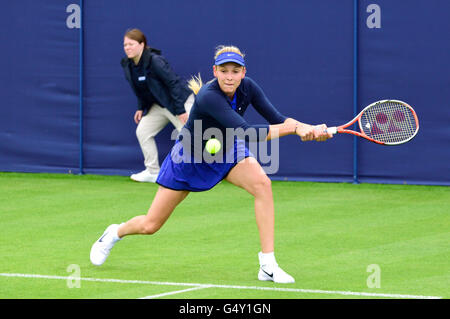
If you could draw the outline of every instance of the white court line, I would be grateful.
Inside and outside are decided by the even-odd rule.
[[[203,289],[211,287],[212,286],[208,286],[204,285],[206,286],[200,286],[186,289],[182,290],[174,291],[160,294],[143,297],[137,299],[153,299],[166,296],[171,295],[182,293],[195,290]]]
[[[131,284],[158,285],[173,286],[183,286],[203,288],[245,289],[250,290],[280,291],[287,292],[305,293],[324,294],[344,295],[370,297],[393,298],[420,299],[443,299],[439,296],[424,296],[420,295],[398,294],[374,293],[361,292],[341,291],[322,290],[310,289],[283,288],[273,287],[244,286],[226,285],[190,283],[162,282],[131,280],[112,279],[94,278],[87,278],[80,278],[81,281],[116,283]],[[38,278],[45,279],[73,280],[74,278],[70,276],[57,276],[33,274],[5,273],[0,273],[0,277]]]

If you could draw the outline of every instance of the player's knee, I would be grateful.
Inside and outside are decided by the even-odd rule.
[[[156,233],[161,227],[161,225],[151,222],[147,222],[143,224],[141,229],[141,233],[145,235],[151,235]]]
[[[254,191],[255,195],[265,195],[269,192],[271,192],[271,181],[268,177],[268,176],[264,174],[259,177],[258,177],[253,186]]]

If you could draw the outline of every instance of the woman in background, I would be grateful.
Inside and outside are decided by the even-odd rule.
[[[189,111],[194,101],[194,96],[185,83],[172,69],[159,50],[148,47],[146,36],[138,29],[131,29],[126,31],[123,44],[126,57],[122,59],[121,64],[124,70],[125,76],[138,100],[138,109],[135,113],[134,120],[137,125],[136,133],[144,158],[145,170],[137,174],[131,175],[131,179],[140,182],[155,182],[160,170],[157,145],[154,138],[170,121],[179,132],[188,119]]]

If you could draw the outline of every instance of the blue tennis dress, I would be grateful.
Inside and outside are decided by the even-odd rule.
[[[196,192],[205,191],[212,188],[227,176],[227,175],[236,164],[247,157],[254,157],[242,140],[235,140],[234,147],[225,152],[220,153],[216,161],[209,162],[202,159],[195,158],[193,154],[189,154],[183,150],[183,143],[177,140],[169,155],[165,159],[161,166],[160,172],[156,181],[160,185],[173,190],[186,190]]]

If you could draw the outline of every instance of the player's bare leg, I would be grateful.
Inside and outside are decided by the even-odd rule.
[[[121,238],[128,235],[141,234],[153,234],[160,229],[170,216],[173,211],[179,203],[185,199],[189,193],[189,191],[176,191],[160,186],[148,211],[147,215],[136,216],[120,226],[118,230],[118,236]]]
[[[259,253],[260,269],[258,276],[260,280],[274,281],[280,283],[291,283],[295,281],[292,277],[283,271],[276,262],[274,254],[274,207],[271,182],[258,162],[253,157],[248,157],[240,162],[231,170],[226,179],[229,182],[244,189],[254,196],[255,215],[260,237],[261,247],[261,252]]]
[[[160,186],[148,212],[147,215],[136,216],[127,222],[120,225],[116,224],[110,225],[103,234],[93,245],[91,249],[90,256],[91,262],[95,265],[99,266],[104,263],[114,245],[126,235],[141,234],[152,234],[159,230],[167,220],[175,208],[189,193],[188,191],[174,191]]]
[[[259,232],[262,252],[265,253],[273,252],[274,248],[274,206],[271,186],[271,182],[257,161],[252,157],[248,157],[237,164],[230,172],[227,176],[226,180],[237,186],[241,187],[254,196],[255,217]]]

